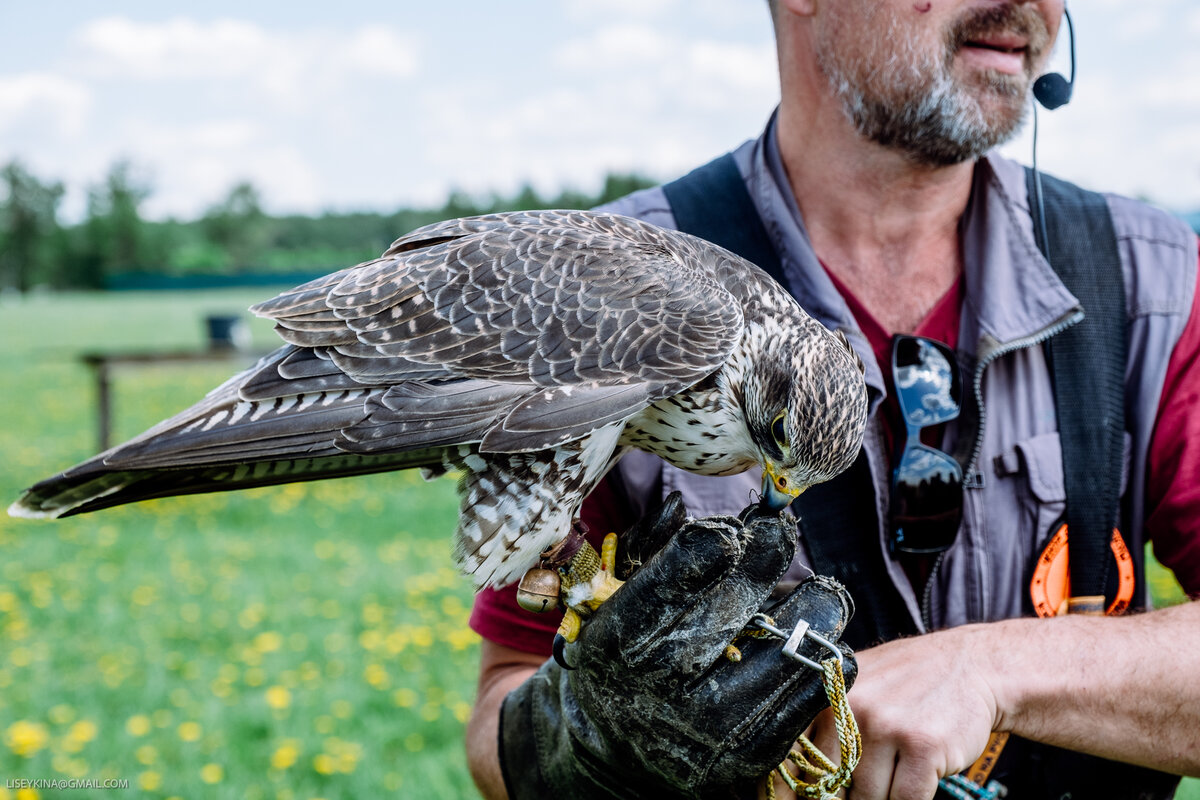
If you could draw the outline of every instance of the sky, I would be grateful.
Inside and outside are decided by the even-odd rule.
[[[62,0],[31,2],[0,0],[0,164],[17,158],[39,177],[65,183],[64,218],[79,219],[87,193],[117,159],[128,159],[154,190],[143,211],[152,218],[196,216],[222,199],[237,181],[251,181],[271,213],[371,210],[388,212],[402,206],[442,204],[450,191],[510,193],[527,181],[546,194],[569,187],[593,192],[608,171],[636,172],[668,180],[758,134],[779,98],[766,0],[529,0],[506,3],[349,0],[322,4],[259,0],[190,2]],[[1073,103],[1059,111],[1041,113],[1041,168],[1093,188],[1139,196],[1176,211],[1200,210],[1200,6],[1193,0],[1087,0],[1073,5],[1078,37],[1078,79]],[[1028,163],[1031,143],[1027,129],[1002,152]],[[1054,64],[1066,69],[1066,48],[1060,45]]]

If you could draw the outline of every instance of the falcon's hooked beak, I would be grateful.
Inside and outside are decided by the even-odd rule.
[[[803,492],[806,487],[790,483],[786,476],[776,474],[775,466],[769,462],[764,466],[762,487],[761,491],[763,504],[773,512],[779,513],[789,506],[793,500]]]

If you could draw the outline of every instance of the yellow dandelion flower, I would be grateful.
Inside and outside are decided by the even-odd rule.
[[[314,757],[313,762],[313,769],[318,773],[324,775],[332,775],[336,770],[336,763],[331,755],[325,753],[321,753]]]
[[[300,753],[298,740],[290,739],[284,741],[274,752],[271,757],[270,763],[273,768],[279,770],[287,769],[294,765]]]
[[[32,651],[25,647],[16,647],[10,652],[9,661],[14,667],[24,667],[29,665],[33,659],[33,655]]]
[[[390,679],[387,670],[381,664],[373,663],[367,666],[364,671],[364,678],[373,688],[380,689],[386,689],[390,683]]]
[[[200,777],[202,781],[208,784],[215,784],[221,782],[224,776],[223,766],[215,763],[209,763],[200,768]]]
[[[172,718],[172,713],[166,709],[159,709],[152,713],[152,720],[155,726],[161,728],[165,728],[170,725]]]
[[[425,648],[433,646],[434,638],[432,629],[426,626],[418,626],[412,629],[411,635],[413,644],[418,647]]]
[[[40,800],[40,794],[36,789],[30,788],[21,788],[16,791],[15,800]]]
[[[414,707],[418,700],[418,696],[416,692],[409,688],[402,688],[396,690],[393,694],[393,700],[398,707],[405,708],[409,708]]]
[[[131,595],[131,599],[136,605],[143,606],[149,606],[156,602],[158,595],[157,589],[149,585],[142,585],[135,588]]]
[[[186,721],[179,725],[177,731],[179,737],[182,741],[189,742],[196,742],[201,738],[202,732],[202,728],[197,722],[191,721]]]
[[[267,689],[265,693],[265,697],[267,705],[272,708],[278,710],[287,709],[291,703],[291,695],[290,691],[282,686],[275,685]]]
[[[367,604],[363,607],[362,615],[364,623],[371,625],[376,625],[383,621],[384,613],[384,608],[377,603],[372,602]]]
[[[262,611],[256,606],[253,605],[242,610],[238,615],[238,622],[241,627],[248,630],[255,627],[261,622],[262,616]]]
[[[353,706],[349,701],[343,700],[335,700],[330,707],[334,716],[343,719],[349,718],[353,712]]]
[[[154,771],[145,771],[140,774],[138,778],[138,784],[141,789],[145,791],[154,791],[160,788],[161,784],[161,774]]]
[[[458,651],[464,650],[480,641],[479,635],[469,628],[465,628],[452,629],[445,633],[444,638],[446,642],[450,644],[453,650]]]
[[[97,736],[97,726],[89,720],[80,720],[72,725],[67,734],[68,738],[84,743],[92,741]]]
[[[125,727],[128,734],[135,737],[140,737],[148,734],[151,728],[151,720],[145,715],[138,714],[127,719]]]
[[[422,750],[425,745],[424,737],[419,733],[413,733],[405,738],[404,743],[405,748],[411,752],[417,752]]]
[[[359,643],[365,650],[372,651],[378,648],[383,643],[384,638],[379,630],[372,628],[363,631],[359,636]]]
[[[404,650],[408,643],[409,639],[407,633],[401,630],[396,630],[388,634],[385,644],[388,651],[393,655],[398,654]]]
[[[456,720],[461,723],[466,723],[469,719],[472,712],[472,706],[468,703],[459,700],[453,707],[453,714]]]
[[[30,757],[47,745],[49,734],[45,726],[41,723],[19,720],[8,727],[5,733],[5,743],[14,754],[23,757]]]
[[[335,720],[330,715],[320,715],[314,721],[314,729],[321,734],[329,734],[335,729]]]
[[[17,608],[18,602],[17,596],[11,591],[0,592],[0,612],[11,612]]]
[[[156,762],[158,757],[157,751],[155,747],[151,745],[143,745],[135,750],[135,757],[138,762],[144,766],[148,766]]]
[[[245,671],[244,678],[245,683],[249,686],[261,686],[265,681],[265,672],[260,668],[255,666],[249,668]]]
[[[274,631],[264,631],[256,636],[254,640],[254,646],[258,651],[263,653],[274,652],[280,649],[283,644],[283,639],[282,635]]]

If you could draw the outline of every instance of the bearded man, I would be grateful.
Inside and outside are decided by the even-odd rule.
[[[1117,616],[1034,613],[1030,598],[1039,559],[1061,525],[1067,496],[1059,424],[1051,362],[1044,347],[1086,316],[1038,247],[1046,236],[1023,168],[988,152],[1011,137],[1026,119],[1032,82],[1041,73],[1064,18],[1063,0],[773,0],[782,100],[763,134],[730,154],[779,278],[811,315],[846,336],[862,358],[871,399],[871,429],[840,504],[802,506],[795,561],[778,585],[785,592],[814,567],[865,577],[855,590],[860,609],[845,638],[857,648],[858,677],[848,697],[863,734],[863,753],[847,795],[854,800],[926,800],[996,743],[993,732],[1012,735],[995,773],[1013,797],[1169,798],[1179,775],[1200,772],[1200,604]],[[681,709],[700,682],[662,677],[661,720],[651,703],[630,707],[627,729],[580,719],[574,695],[591,691],[588,681],[639,685],[645,671],[670,669],[660,662],[559,680],[557,664],[544,664],[555,623],[513,610],[512,592],[483,592],[471,620],[484,639],[478,699],[466,742],[472,771],[485,797],[754,796],[768,786],[747,755],[742,772],[709,769],[713,758],[679,742]],[[1136,587],[1131,606],[1147,606],[1139,554],[1147,541],[1192,597],[1200,594],[1200,415],[1190,413],[1200,390],[1200,314],[1196,313],[1197,241],[1183,223],[1128,199],[1105,196],[1124,288],[1123,453],[1119,530]],[[621,531],[675,490],[693,517],[737,513],[758,477],[697,478],[636,454],[626,457],[588,502],[584,515],[594,529]],[[919,514],[929,495],[904,494],[918,453],[961,475],[938,514]],[[686,193],[669,185],[632,195],[606,208],[675,228]],[[706,696],[702,724],[726,718],[734,740],[755,720],[744,705],[717,692]],[[838,751],[829,713],[817,717],[809,735],[827,754]],[[941,381],[942,394],[914,390],[914,365]],[[914,402],[953,408],[918,423]],[[639,610],[649,619],[676,612],[673,599]],[[1074,397],[1080,415],[1088,415],[1095,397]]]

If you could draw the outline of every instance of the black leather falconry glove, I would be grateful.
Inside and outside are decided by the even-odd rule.
[[[571,672],[551,660],[506,698],[501,712],[500,751],[510,798],[726,798],[781,763],[797,738],[827,703],[820,674],[783,654],[780,639],[739,637],[740,663],[728,660],[722,653],[759,610],[765,610],[782,630],[790,631],[802,619],[828,640],[837,641],[852,613],[851,599],[837,582],[819,577],[808,579],[775,607],[762,608],[794,556],[796,525],[751,507],[739,518],[720,516],[689,521],[677,496],[637,526],[652,539],[671,540],[589,619],[576,642],[566,650]],[[806,639],[798,652],[817,662],[831,655],[820,644]],[[844,645],[847,683],[855,676],[855,661]]]

